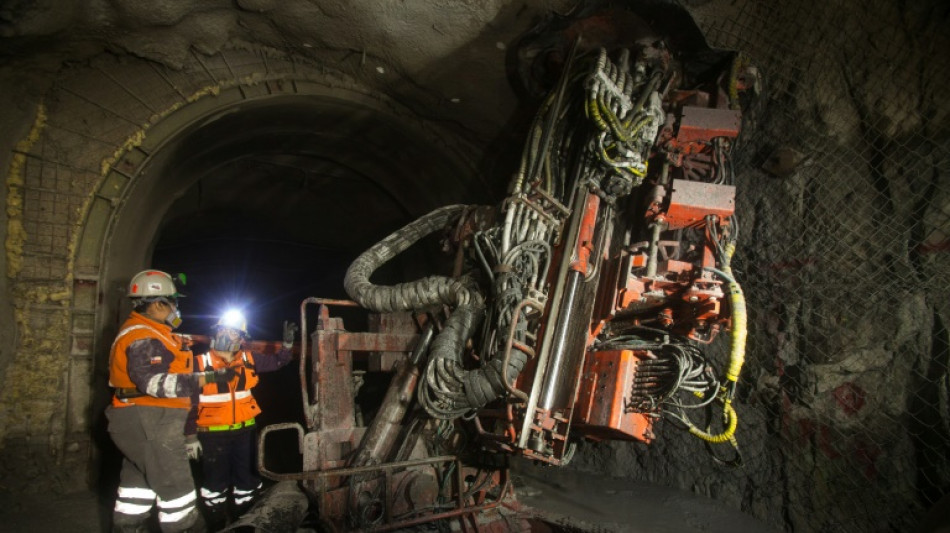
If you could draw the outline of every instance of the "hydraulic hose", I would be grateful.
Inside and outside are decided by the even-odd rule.
[[[466,341],[470,338],[480,322],[482,305],[462,305],[457,308],[446,321],[443,329],[432,342],[429,361],[420,388],[419,400],[426,411],[436,419],[451,419],[460,416],[466,412],[464,390],[462,360],[462,356]]]
[[[738,424],[738,418],[731,401],[728,397],[723,400],[723,411],[725,426],[726,426],[722,432],[714,435],[703,431],[691,423],[684,417],[681,419],[687,424],[689,433],[707,442],[715,444],[723,443],[732,440]]]
[[[741,288],[733,275],[730,264],[736,247],[735,242],[731,241],[725,244],[722,270],[707,268],[721,277],[725,280],[732,310],[731,345],[729,365],[726,372],[726,378],[731,382],[731,386],[724,388],[724,393],[722,398],[724,423],[725,427],[720,434],[711,434],[703,431],[688,421],[685,417],[681,418],[687,425],[691,434],[707,442],[716,444],[732,441],[738,422],[738,418],[732,403],[736,384],[745,360],[745,348],[747,333],[747,317],[745,299]]]
[[[731,259],[736,247],[734,240],[726,244],[724,251],[725,259],[722,268],[726,276],[728,294],[732,311],[731,344],[731,353],[729,366],[726,372],[726,378],[734,383],[738,381],[739,374],[744,363],[747,333],[747,314],[745,298],[741,287],[735,279],[731,269]]]
[[[461,364],[466,343],[481,322],[483,306],[478,304],[459,306],[446,321],[444,329],[432,342],[429,361],[419,395],[420,402],[428,414],[439,419],[449,419],[456,418],[477,409],[507,393],[502,371],[504,363],[502,358],[493,358],[480,368],[465,370]],[[528,356],[517,349],[512,349],[508,362],[507,376],[514,380],[523,368]]]
[[[389,286],[378,286],[369,281],[370,276],[384,264],[424,237],[447,226],[449,222],[460,217],[468,205],[450,205],[435,210],[421,217],[386,237],[363,253],[350,265],[345,276],[344,287],[349,296],[363,307],[376,312],[392,312],[413,310],[443,304],[454,307],[471,303],[480,303],[483,297],[457,279],[443,276],[428,276],[415,281]]]
[[[466,398],[470,409],[477,409],[498,398],[502,397],[508,390],[504,383],[503,376],[503,369],[504,361],[500,358],[494,358],[483,367],[466,372],[464,379]],[[527,354],[516,348],[512,348],[508,363],[507,375],[516,378],[522,370],[528,358]]]

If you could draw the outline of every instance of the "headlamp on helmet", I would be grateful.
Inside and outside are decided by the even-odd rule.
[[[231,309],[222,314],[218,321],[213,328],[214,334],[211,340],[210,347],[214,350],[224,352],[235,352],[240,349],[241,341],[247,337],[247,322],[242,312],[235,309]]]

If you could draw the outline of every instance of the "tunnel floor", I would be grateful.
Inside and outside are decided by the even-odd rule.
[[[513,477],[519,502],[547,523],[564,527],[564,531],[578,531],[604,533],[731,533],[739,531],[746,533],[779,533],[776,529],[748,515],[724,506],[722,502],[677,489],[635,480],[622,479],[556,468],[548,468],[516,463],[513,469]]]
[[[13,499],[8,493],[0,497],[0,522],[4,531],[19,532],[59,531],[66,532],[108,532],[109,519],[114,501],[90,491],[65,494],[51,494],[47,493],[26,495],[17,495]]]
[[[722,506],[721,502],[686,492],[645,482],[627,480],[551,468],[540,468],[527,464],[513,467],[513,476],[519,501],[526,514],[536,518],[531,521],[539,533],[584,532],[613,533],[721,533],[740,531],[747,533],[778,533],[775,529],[752,517]],[[58,531],[107,532],[110,521],[113,496],[90,491],[63,495],[42,494],[0,498],[0,522],[4,531]],[[313,531],[301,528],[297,533]]]

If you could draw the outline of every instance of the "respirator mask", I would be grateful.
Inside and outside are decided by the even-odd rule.
[[[214,336],[211,340],[210,345],[211,349],[222,352],[228,352],[232,353],[236,352],[240,349],[241,341],[241,334],[233,329],[221,327],[216,329]]]
[[[172,329],[176,329],[181,325],[182,321],[181,313],[176,300],[162,299],[163,302],[171,307],[172,311],[165,317],[165,321]]]

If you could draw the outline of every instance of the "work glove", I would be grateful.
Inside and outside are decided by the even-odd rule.
[[[214,383],[225,384],[230,382],[236,375],[236,371],[230,367],[216,370],[209,370],[202,373],[203,374],[205,383]]]
[[[283,348],[290,349],[293,345],[295,338],[295,332],[299,329],[296,323],[288,321],[284,321],[283,334]]]
[[[189,459],[194,461],[198,460],[201,455],[202,451],[202,446],[196,435],[187,435],[186,438],[185,447],[186,453]]]

